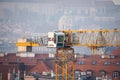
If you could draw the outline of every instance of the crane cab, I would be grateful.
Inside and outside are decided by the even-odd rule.
[[[49,32],[48,35],[48,47],[55,47],[60,48],[64,47],[65,41],[65,34],[61,32]]]

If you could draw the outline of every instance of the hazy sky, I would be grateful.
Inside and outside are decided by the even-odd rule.
[[[98,20],[100,19],[95,18],[94,14],[90,14],[92,13],[86,15],[83,13],[88,13],[83,9],[89,9],[93,11],[94,13],[94,8],[100,8],[104,9],[104,6],[107,6],[108,10],[110,9],[108,8],[116,4],[113,3],[117,1],[119,5],[119,1],[114,0],[114,2],[112,0],[0,0],[0,38],[6,39],[8,40],[17,39],[23,37],[26,33],[29,35],[39,33],[46,33],[50,31],[57,30],[58,30],[58,23],[61,18],[64,19],[63,17],[66,16],[65,13],[66,12],[72,12],[71,14],[73,18],[73,24],[72,29],[83,29],[81,28],[88,29],[98,29],[102,27],[105,28],[112,29],[110,28],[115,28],[114,24],[118,24],[119,22],[106,22],[98,23],[101,25],[91,25],[91,24],[95,24],[94,19]],[[116,20],[120,21],[120,10],[119,12],[120,6],[118,5],[118,8],[113,9],[113,13],[115,13],[111,16],[114,16],[116,15],[116,17],[111,17],[107,19],[111,20],[114,20],[114,18],[118,18]],[[91,26],[83,26],[90,23]],[[83,16],[84,17],[86,17],[89,19],[84,20]],[[118,26],[116,27],[120,29],[120,27]],[[93,9],[89,7],[94,7]],[[103,13],[106,15],[107,15],[107,13]],[[108,15],[110,16],[112,15]],[[103,24],[105,25],[102,25]]]
[[[20,33],[27,32],[39,33],[40,32],[42,33],[55,30],[58,30],[58,23],[61,18],[61,17],[65,16],[64,13],[67,12],[71,11],[72,12],[71,16],[74,18],[72,23],[73,23],[72,29],[79,29],[83,28],[83,27],[87,29],[88,28],[92,29],[91,28],[97,29],[102,27],[105,28],[109,28],[116,27],[115,25],[114,27],[114,23],[108,22],[110,23],[100,23],[100,25],[96,25],[94,23],[95,23],[93,19],[92,21],[92,17],[97,20],[94,16],[88,15],[84,16],[86,15],[83,14],[87,12],[84,12],[84,10],[81,14],[82,9],[88,9],[91,7],[99,7],[97,8],[108,5],[109,8],[110,4],[112,7],[114,4],[112,0],[0,0],[0,16],[1,14],[0,21],[1,25],[6,27],[8,27],[4,29],[4,30],[9,28],[10,27],[14,27],[9,29],[11,30],[8,31],[14,31],[19,33],[20,30]],[[120,9],[120,8],[116,8],[114,11],[115,14],[112,15],[110,19],[114,19],[114,17],[113,16],[117,14],[118,9]],[[88,18],[88,20],[82,21],[81,22],[82,18],[87,16]],[[91,24],[93,26],[90,27],[89,25],[87,26],[83,26],[86,24]],[[8,25],[9,23],[9,26],[5,26],[7,22]],[[118,14],[118,18],[119,20],[119,16]],[[43,29],[42,30],[42,31],[39,30]],[[106,25],[101,25],[104,24]],[[107,14],[106,12],[105,14]],[[3,24],[4,22],[4,25]]]
[[[85,9],[89,11],[93,9],[89,7],[94,7],[93,10],[94,12],[94,8],[98,8],[100,7],[104,9],[104,6],[107,6],[108,8],[114,5],[113,1],[111,0],[0,0],[0,24],[2,29],[7,32],[11,32],[14,34],[18,34],[22,36],[26,33],[45,33],[49,31],[58,30],[58,23],[62,17],[64,20],[65,12],[71,12],[72,19],[72,29],[98,29],[102,27],[103,28],[109,28],[109,29],[117,27],[118,29],[119,27],[113,24],[119,23],[117,22],[104,22],[99,21],[98,25],[95,24],[97,23],[93,21],[96,20],[100,20],[96,18],[98,17],[93,16],[95,15],[91,13],[85,15],[86,11],[84,11]],[[120,9],[120,5],[118,8],[114,9],[112,16],[108,18],[108,20],[112,20],[115,18],[116,18],[120,19],[118,11]],[[101,14],[104,14],[106,15],[110,12],[106,13],[101,12]],[[118,17],[112,17],[116,15]],[[85,19],[85,21],[83,17],[87,17]],[[5,35],[7,35],[6,33]],[[112,11],[112,8],[111,9]]]

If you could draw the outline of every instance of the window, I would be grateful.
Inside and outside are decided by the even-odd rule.
[[[115,56],[114,55],[110,55],[111,60],[112,59],[115,59]]]
[[[120,65],[120,62],[116,62],[116,65]]]
[[[75,74],[80,74],[81,71],[79,70],[75,70]]]
[[[78,64],[84,64],[84,61],[79,61]]]
[[[20,60],[21,59],[17,58],[17,62],[20,62]]]
[[[104,65],[110,65],[112,63],[108,62],[104,62]]]
[[[58,42],[64,42],[64,36],[58,36]]]
[[[81,71],[79,70],[75,70],[75,78],[76,78],[80,77],[81,73]]]
[[[105,76],[106,75],[106,71],[102,70],[100,72],[100,76]]]
[[[113,74],[113,78],[118,78],[120,75],[119,71],[114,71]]]
[[[3,60],[8,61],[8,59],[6,58]]]
[[[86,75],[86,72],[81,72],[81,75]]]
[[[0,62],[0,64],[3,64],[3,62]]]
[[[95,65],[97,62],[96,61],[92,61],[92,65]]]
[[[17,62],[8,62],[8,64],[17,64]]]
[[[87,70],[86,73],[87,75],[92,76],[93,72],[92,70]]]

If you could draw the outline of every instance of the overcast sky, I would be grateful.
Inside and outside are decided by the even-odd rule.
[[[96,18],[98,17],[93,16],[89,13],[91,15],[83,15],[87,12],[81,10],[88,9],[90,9],[90,7],[95,7],[93,8],[99,7],[97,8],[101,7],[101,9],[104,9],[104,6],[110,7],[112,11],[111,5],[112,6],[116,5],[114,3],[114,2],[119,3],[119,0],[113,0],[115,1],[109,0],[0,0],[0,21],[1,25],[0,27],[8,32],[13,32],[13,34],[17,34],[22,33],[21,35],[23,35],[26,33],[45,33],[51,31],[60,29],[58,28],[60,20],[63,21],[61,20],[65,19],[69,19],[65,17],[65,12],[67,12],[67,13],[71,12],[72,20],[72,29],[98,29],[102,28],[107,29],[119,28],[118,24],[117,27],[115,24],[120,22],[101,22],[100,20],[99,25],[96,25],[96,22],[93,21],[98,19]],[[119,8],[113,8],[114,12],[111,17],[108,18],[108,20],[112,20],[116,18],[116,20],[119,20],[120,18],[120,10],[119,12],[120,6],[117,7]],[[82,17],[86,17],[89,19],[84,20],[83,21]],[[107,12],[109,13],[105,13],[105,15],[106,15],[112,12]],[[100,13],[100,14],[104,14],[104,11]],[[66,21],[64,20],[64,24]],[[91,9],[92,11],[92,8]]]
[[[66,12],[71,12],[71,16],[74,18],[72,23],[72,29],[81,29],[83,28],[88,29],[88,28],[90,29],[95,28],[93,29],[105,28],[112,29],[117,27],[118,28],[120,27],[113,24],[115,24],[118,22],[112,22],[114,23],[108,22],[110,23],[103,22],[105,23],[100,23],[100,25],[93,24],[95,23],[93,20],[89,19],[82,22],[80,20],[85,12],[81,13],[80,14],[80,9],[82,12],[82,7],[84,10],[85,7],[89,8],[90,7],[98,7],[98,8],[103,6],[107,6],[107,5],[111,7],[111,6],[115,5],[114,2],[118,2],[119,4],[119,0],[113,0],[115,1],[109,0],[0,0],[0,16],[1,14],[0,21],[2,26],[4,27],[3,22],[6,26],[6,23],[8,24],[9,22],[9,27],[4,26],[8,28],[7,29],[10,27],[12,27],[14,28],[10,28],[9,32],[10,31],[14,31],[13,32],[19,31],[17,32],[21,31],[21,32],[19,33],[27,32],[40,33],[42,33],[50,31],[57,30],[59,29],[58,25],[61,18],[64,19],[65,13]],[[115,14],[112,15],[110,19],[118,18],[118,19],[120,18],[119,15],[118,11],[120,8],[119,6],[114,12]],[[85,26],[83,25],[91,23],[90,24],[92,25]],[[118,17],[113,17],[115,15]],[[95,18],[96,19],[94,16],[93,19]],[[42,30],[42,31],[39,30],[43,29]],[[106,25],[101,25],[104,24]],[[23,32],[22,31],[20,30],[23,30]],[[86,17],[85,15],[84,17]],[[89,16],[88,18],[90,18]],[[16,24],[16,28],[15,26]]]
[[[115,17],[118,21],[120,18],[120,13],[118,13],[118,11],[120,8],[120,6],[118,5],[120,0],[113,0],[115,1],[109,0],[0,0],[0,29],[1,27],[0,37],[5,38],[12,39],[17,38],[15,39],[22,37],[27,33],[28,35],[36,33],[46,33],[50,31],[57,30],[59,29],[58,24],[61,19],[66,19],[65,14],[65,12],[71,12],[70,16],[74,17],[72,29],[100,29],[101,27],[104,29],[108,28],[106,29],[120,28],[119,26],[115,26],[113,25],[120,22],[116,22],[102,23],[100,24],[102,25],[81,26],[87,24],[93,24],[95,23],[93,19],[95,18],[94,15],[89,17],[89,15],[87,15],[88,18],[90,18],[89,20],[81,21],[82,17],[86,12],[80,13],[80,11],[86,7],[88,8],[93,7],[101,7],[105,6],[110,7],[117,4],[118,6],[118,8],[114,9],[113,8],[115,15],[118,17]],[[111,17],[110,20],[114,19],[114,17]],[[103,25],[101,24],[105,24],[106,25]],[[113,16],[114,16],[114,14],[112,15]],[[94,9],[93,10],[94,12]]]

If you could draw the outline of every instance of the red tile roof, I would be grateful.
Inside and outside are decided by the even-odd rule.
[[[41,62],[38,62],[38,64],[32,68],[29,72],[32,73],[33,72],[42,73],[44,71],[49,71],[49,69],[45,64],[43,61],[39,61]]]
[[[111,53],[115,55],[120,55],[120,48],[117,48],[116,50]]]
[[[24,63],[24,66],[25,64],[27,70],[25,71],[33,72],[42,73],[44,71],[48,71],[53,70],[55,73],[55,62],[53,57],[53,59],[49,58],[48,59],[49,55],[47,54],[36,54],[34,58],[28,57],[20,57],[15,55],[17,54],[10,54],[6,55],[4,57],[0,57],[0,62],[3,62],[3,64],[0,64],[0,72],[4,72],[4,71],[6,68],[7,72],[3,74],[6,74],[6,76],[8,71],[8,67],[4,68],[6,67],[3,66],[7,66],[12,67],[15,65],[16,65],[17,68],[17,64],[10,64],[5,65],[4,63],[13,62],[17,62],[17,59],[20,59],[20,62]],[[100,55],[87,55],[86,57],[85,55],[85,59],[83,56],[83,58],[79,56],[77,56],[78,58],[77,57],[77,62],[75,64],[75,70],[80,70],[84,71],[89,70],[98,71],[102,69],[106,70],[107,71],[111,71],[111,72],[116,70],[120,70],[119,66],[115,64],[117,63],[116,62],[120,61],[120,57],[116,57],[115,59],[102,59]],[[116,49],[118,50],[113,51],[113,54],[118,55],[120,55],[120,48]],[[106,61],[111,62],[110,66],[108,66],[104,65],[104,61],[105,63]],[[83,61],[86,63],[83,65],[77,63],[81,61]],[[97,64],[96,65],[92,65],[92,61],[97,61]],[[9,59],[7,60],[5,62],[5,59]],[[43,60],[45,61],[42,61]]]
[[[37,59],[44,58],[48,58],[49,56],[49,54],[35,54],[35,58]]]

